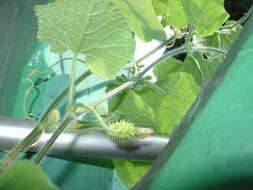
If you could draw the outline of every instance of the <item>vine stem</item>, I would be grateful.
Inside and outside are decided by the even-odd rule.
[[[191,45],[190,43],[192,39],[194,33],[195,27],[194,25],[190,24],[189,26],[189,30],[187,36],[186,37],[185,46],[188,47]]]
[[[99,123],[104,130],[108,129],[108,126],[107,126],[102,118],[92,106],[87,105],[80,103],[76,104],[77,107],[80,107],[89,111],[96,117]]]
[[[127,64],[127,67],[131,67],[135,65],[137,65],[142,62],[142,61],[146,59],[159,50],[168,44],[172,43],[176,38],[178,36],[174,35],[172,36],[167,40],[165,41],[161,44],[144,55],[133,63],[129,64]]]
[[[72,106],[74,101],[75,91],[75,83],[76,71],[77,63],[78,57],[77,59],[77,54],[74,54],[73,58],[74,57],[71,69],[70,78],[70,83],[68,91],[68,96],[67,109],[69,109],[69,112],[68,112],[66,117],[63,120],[59,126],[55,131],[52,136],[42,148],[42,149],[39,150],[35,157],[33,161],[38,164],[39,164],[50,149],[53,144],[58,137],[63,131],[69,123],[74,117],[72,113]]]
[[[30,134],[22,141],[12,150],[0,161],[0,173],[2,172],[11,165],[11,163],[19,157],[22,153],[27,151],[30,147],[43,132],[44,130],[41,126],[40,124],[39,127],[34,128]]]
[[[167,58],[175,56],[182,53],[191,52],[195,52],[199,51],[204,52],[215,52],[219,53],[223,55],[227,55],[227,52],[224,51],[218,48],[212,47],[191,47],[190,49],[183,46],[178,48],[168,52],[161,57],[159,58],[151,64],[135,77],[131,80],[115,88],[107,93],[106,94],[90,104],[91,107],[95,106],[112,97],[116,95],[126,89],[131,87],[133,85],[138,81],[143,78],[143,77],[148,71],[161,62],[167,59]],[[86,113],[86,110],[80,110],[78,113],[78,115],[80,115]]]
[[[46,143],[39,152],[38,152],[33,160],[36,164],[39,164],[48,152],[55,141],[58,137],[63,131],[69,123],[71,120],[72,122],[73,117],[72,116],[69,116],[65,117],[59,126],[55,131],[48,141]]]
[[[74,54],[74,57],[71,70],[70,77],[70,81],[69,92],[68,99],[67,108],[70,108],[72,105],[74,100],[75,92],[75,79],[76,75],[77,59],[77,54]]]
[[[144,86],[147,86],[160,94],[165,94],[166,93],[165,90],[160,87],[154,83],[149,81],[150,80],[142,79],[144,80],[140,80],[146,85]]]

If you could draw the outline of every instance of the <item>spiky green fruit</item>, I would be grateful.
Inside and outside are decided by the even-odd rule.
[[[112,139],[118,142],[125,142],[133,139],[137,137],[137,130],[134,125],[135,124],[122,120],[110,124],[106,130],[107,135]]]

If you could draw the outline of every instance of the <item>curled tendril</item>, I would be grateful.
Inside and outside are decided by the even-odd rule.
[[[27,105],[29,96],[33,89],[35,89],[38,93],[38,89],[35,87],[39,84],[44,81],[46,81],[50,78],[36,80],[35,82],[33,79],[33,77],[40,75],[41,75],[45,74],[49,72],[57,65],[65,61],[69,60],[73,60],[73,58],[64,58],[57,61],[48,68],[44,70],[39,71],[41,70],[34,69],[30,72],[26,78],[26,79],[30,84],[30,85],[25,92],[24,96],[22,109],[24,114],[27,119],[32,119],[36,116],[28,111],[27,110]],[[86,63],[83,60],[79,59],[78,60],[79,62]]]

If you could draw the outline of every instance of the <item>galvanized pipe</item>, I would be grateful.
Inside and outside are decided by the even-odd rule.
[[[143,139],[137,139],[127,143],[121,144],[116,143],[109,138],[107,136],[100,128],[90,128],[88,129],[67,131],[60,135],[54,144],[49,154],[50,155],[64,155],[80,157],[107,158],[121,159],[130,160],[136,160],[151,161],[155,159],[163,148],[168,142],[169,140],[167,137],[154,135]],[[35,122],[30,120],[16,119],[4,117],[0,117],[0,150],[4,151],[8,150],[12,148],[18,143],[24,139],[30,132],[34,126]],[[48,133],[44,133],[39,139],[37,144],[29,150],[35,152],[45,144],[52,134],[52,132]]]

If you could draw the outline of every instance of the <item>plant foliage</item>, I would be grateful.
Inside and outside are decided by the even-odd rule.
[[[165,15],[167,23],[178,29],[187,28],[188,24],[192,24],[196,26],[196,31],[197,35],[202,36],[207,36],[212,34],[227,20],[229,16],[227,12],[225,11],[224,6],[224,0],[190,0],[192,1],[186,0],[167,0],[167,6],[158,7],[164,11],[157,11],[160,13],[167,12],[163,15]]]
[[[114,80],[114,84],[107,87],[109,94],[97,100],[93,105],[108,99],[108,109],[107,118],[114,118],[108,121],[114,130],[109,134],[115,139],[119,138],[114,132],[124,133],[123,140],[128,140],[137,136],[135,127],[150,128],[157,134],[170,135],[185,115],[208,80],[215,72],[224,59],[222,52],[227,52],[243,27],[234,21],[228,21],[229,15],[224,8],[224,0],[116,0],[56,0],[45,5],[36,5],[35,12],[38,18],[39,27],[37,36],[39,40],[49,45],[53,53],[61,54],[67,51],[71,51],[75,62],[77,56],[86,57],[79,62],[85,63],[90,71],[97,76]],[[0,177],[0,189],[39,189],[39,183],[46,190],[56,189],[36,165],[26,162],[19,162],[6,170]],[[163,55],[151,65],[155,67],[153,71],[156,83],[144,77],[144,71],[139,68],[141,61],[153,53],[145,54],[142,60],[133,60],[136,35],[144,42],[154,40],[166,40],[166,43],[157,48],[154,52],[169,44],[172,52],[177,50],[181,53],[185,53],[185,57],[180,60],[167,54]],[[146,172],[150,168],[151,163],[116,160],[112,160],[121,180],[129,187],[133,186]],[[66,116],[61,119],[63,124],[59,124],[58,120],[54,123],[63,129],[68,125],[63,126],[73,115],[77,116],[84,112],[76,113],[73,108],[78,105],[70,101]],[[107,125],[93,107],[82,104],[84,108],[91,111],[106,129]],[[125,67],[129,61],[135,62],[125,71],[128,75],[116,80],[115,75]],[[173,38],[168,39],[165,33],[165,28],[169,24],[174,32]],[[47,113],[52,113],[49,108],[38,123],[38,127],[47,122]],[[74,75],[72,75],[69,94],[74,95],[73,89],[75,88]],[[181,52],[172,45],[179,40],[183,41]],[[211,51],[192,52],[193,48],[199,48],[203,47]],[[17,157],[21,152],[17,151],[8,155]],[[124,92],[114,95],[114,88]],[[41,151],[40,159],[48,152]],[[4,161],[13,161],[7,156]],[[123,125],[127,126],[129,130],[125,130]],[[59,134],[63,131],[58,131],[53,134]],[[24,183],[28,179],[33,182]],[[15,183],[9,182],[15,178]],[[84,119],[83,123],[90,123]],[[158,16],[162,18],[160,23]],[[75,68],[71,71],[75,74]],[[119,121],[113,125],[113,121]],[[130,135],[125,131],[131,131]],[[46,150],[50,149],[49,145]]]
[[[79,0],[75,1],[63,0],[58,1],[45,5],[36,6],[35,11],[39,21],[38,39],[49,44],[52,52],[59,53],[63,53],[68,50],[70,50],[76,54],[85,54],[86,58],[86,64],[93,73],[101,77],[110,78],[122,68],[128,61],[132,57],[134,49],[134,41],[127,24],[123,16],[113,3],[108,0]]]

